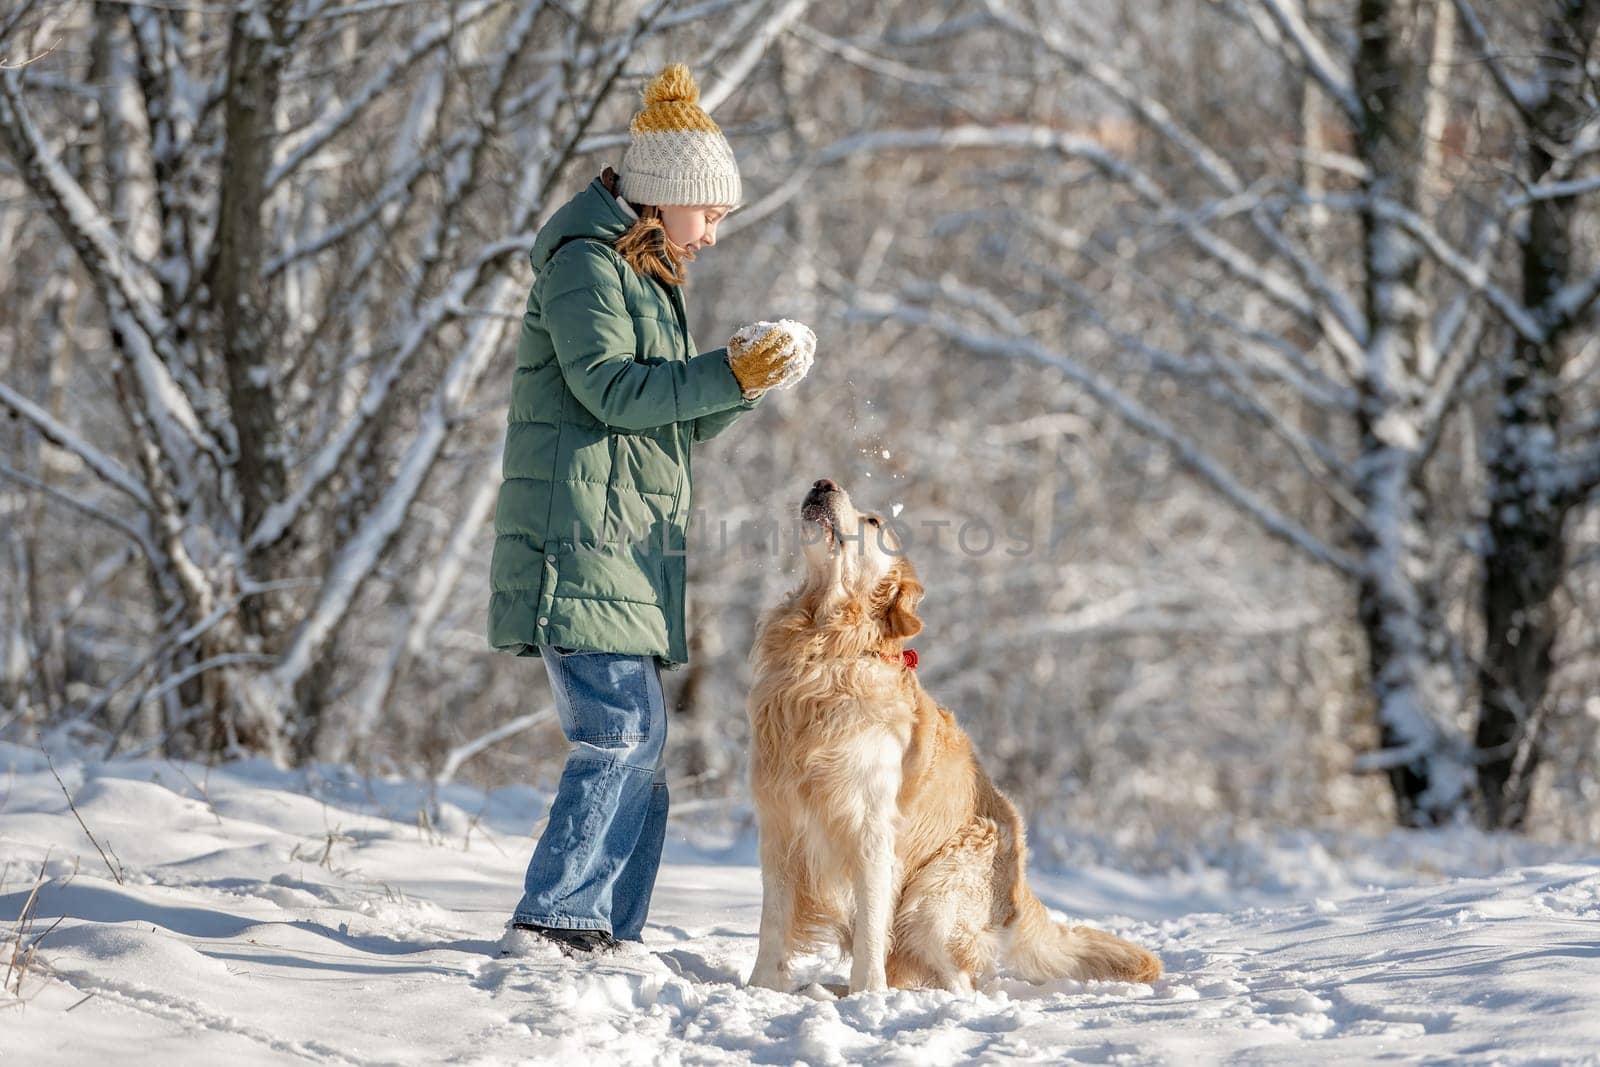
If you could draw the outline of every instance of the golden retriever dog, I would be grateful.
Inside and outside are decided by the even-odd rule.
[[[754,682],[749,698],[752,788],[759,829],[763,899],[752,985],[788,990],[792,955],[834,941],[851,957],[850,992],[901,987],[971,991],[979,978],[1001,962],[1032,982],[1060,978],[1153,981],[1162,969],[1152,952],[1098,930],[1055,923],[1026,882],[1024,826],[1014,805],[990,780],[955,717],[921,687],[905,642],[924,628],[914,610],[925,589],[882,515],[857,512],[845,490],[823,478],[806,493],[800,511],[806,572],[802,584],[762,618],[751,654]]]

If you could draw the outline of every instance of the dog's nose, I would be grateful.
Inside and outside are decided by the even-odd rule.
[[[813,485],[813,489],[819,492],[832,492],[839,491],[839,486],[829,478],[820,478]]]

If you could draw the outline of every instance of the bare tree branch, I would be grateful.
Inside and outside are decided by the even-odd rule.
[[[1222,463],[1141,404],[1067,356],[1026,337],[1004,337],[977,332],[940,313],[905,305],[881,294],[862,293],[852,316],[865,319],[887,319],[930,329],[978,353],[1009,358],[1027,358],[1060,371],[1130,426],[1168,445],[1175,458],[1262,526],[1267,532],[1316,561],[1354,578],[1364,572],[1361,562],[1331,546],[1278,511],[1239,482]]]
[[[393,86],[401,75],[436,49],[447,47],[454,35],[508,0],[470,0],[467,4],[447,13],[415,34],[404,51],[388,60],[345,100],[330,104],[312,127],[283,145],[265,179],[265,189],[270,190],[301,167],[306,161],[352,123],[370,103]]]
[[[142,400],[160,436],[164,453],[171,458],[177,471],[188,470],[183,460],[196,446],[221,463],[222,451],[201,426],[189,399],[169,374],[170,359],[161,354],[162,342],[169,332],[166,322],[146,296],[152,287],[122,245],[110,223],[47,146],[21,98],[18,72],[0,70],[0,127],[27,180],[31,192],[42,199],[102,293],[118,337],[140,384]]]
[[[1485,28],[1469,0],[1453,0],[1454,7],[1466,32],[1490,72],[1493,80],[1505,98],[1519,113],[1524,120],[1537,128],[1537,114],[1548,92],[1548,87],[1519,80],[1504,65],[1500,52],[1489,38]]]
[[[129,496],[147,510],[153,509],[153,503],[147,491],[125,467],[86,441],[69,428],[61,424],[42,408],[16,391],[4,382],[0,380],[0,403],[27,420],[50,442],[82,459],[87,466],[108,483]]]
[[[504,740],[555,719],[555,711],[552,706],[538,711],[521,715],[470,741],[452,748],[447,754],[444,763],[434,779],[436,785],[445,785],[453,781],[461,766],[473,757]]]
[[[1348,71],[1349,63],[1335,60],[1306,23],[1306,14],[1299,0],[1256,0],[1297,51],[1301,62],[1329,96],[1338,104],[1352,124],[1360,125],[1365,111]]]
[[[500,320],[480,319],[441,383],[394,478],[375,507],[337,554],[324,580],[315,607],[301,625],[272,675],[283,693],[290,693],[344,618],[358,590],[405,519],[408,510],[437,459],[448,434],[454,412],[472,390],[498,347],[507,324]],[[513,283],[503,275],[491,285],[487,298],[496,305],[511,296]]]
[[[116,530],[134,542],[152,561],[159,562],[159,554],[149,539],[148,532],[123,519],[86,502],[77,499],[49,484],[4,464],[0,464],[0,477],[9,479],[19,484],[44,493],[52,499]]]

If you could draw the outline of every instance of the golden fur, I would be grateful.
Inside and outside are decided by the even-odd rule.
[[[905,642],[923,628],[914,610],[925,589],[880,516],[858,514],[843,491],[824,478],[809,492],[801,514],[820,535],[805,545],[806,581],[762,618],[751,655],[754,683],[749,698],[752,790],[759,824],[763,888],[761,944],[751,984],[787,989],[790,956],[832,940],[852,956],[851,990],[933,986],[965,991],[1001,960],[1034,982],[1060,977],[1148,982],[1160,975],[1160,962],[1148,951],[1096,930],[1056,924],[1026,883],[1024,825],[1011,801],[989,780],[961,726],[898,661]]]

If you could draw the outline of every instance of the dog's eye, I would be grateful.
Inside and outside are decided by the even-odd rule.
[[[869,523],[875,526],[880,526],[880,521],[877,517],[873,516],[868,516],[866,520]]]

